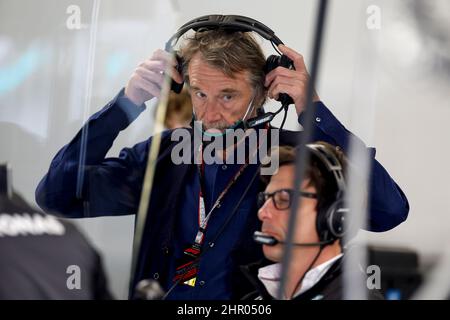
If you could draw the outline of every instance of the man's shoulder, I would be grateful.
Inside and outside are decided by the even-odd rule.
[[[134,147],[140,149],[144,148],[145,149],[149,149],[151,144],[155,141],[155,138],[158,134],[160,137],[160,152],[163,152],[166,148],[171,148],[180,143],[190,143],[192,135],[192,128],[186,127],[182,127],[184,128],[167,129],[159,133],[157,133],[145,140],[141,142],[134,145]],[[147,152],[150,150],[146,150]]]
[[[346,284],[344,282],[344,272],[343,267],[344,261],[341,257],[341,259],[337,260],[330,269],[319,282],[319,287],[323,288],[317,292],[315,297],[311,297],[311,299],[338,300],[344,300],[344,288]],[[366,299],[371,300],[384,300],[383,296],[379,290],[373,290],[366,288]],[[355,268],[351,268],[351,272],[363,272],[357,267]],[[321,282],[323,285],[321,286]]]

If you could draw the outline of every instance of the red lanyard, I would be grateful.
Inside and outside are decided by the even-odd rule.
[[[250,152],[243,165],[239,168],[238,172],[234,175],[220,194],[209,212],[206,215],[204,196],[204,172],[205,170],[203,162],[203,145],[200,145],[201,164],[199,167],[200,187],[199,198],[199,214],[198,212],[199,229],[195,238],[194,244],[185,249],[176,269],[174,279],[175,285],[183,281],[184,284],[191,286],[195,286],[196,279],[199,268],[199,258],[201,257],[202,245],[204,239],[204,235],[211,215],[216,208],[220,207],[222,200],[230,189],[248,166],[249,162]],[[227,224],[236,210],[231,215],[219,231],[219,235]],[[251,181],[251,184],[256,176],[256,174]],[[259,150],[259,142],[256,151]],[[242,200],[242,197],[239,201],[239,204]]]
[[[238,171],[230,180],[224,189],[220,194],[207,214],[206,215],[204,196],[204,183],[203,179],[204,175],[204,165],[202,160],[200,168],[200,181],[199,204],[199,212],[198,214],[199,228],[195,239],[195,243],[201,245],[203,242],[204,237],[204,233],[206,230],[208,222],[214,210],[220,206],[223,199],[230,189],[235,183],[242,174],[245,169],[249,164],[247,161],[240,167]]]

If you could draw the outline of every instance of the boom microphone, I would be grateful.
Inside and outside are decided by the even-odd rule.
[[[265,233],[259,231],[255,231],[253,237],[254,241],[260,244],[271,246],[274,246],[278,244],[284,244],[287,242],[277,240],[276,238]],[[329,244],[333,242],[332,240],[327,240],[329,241],[325,241],[306,243],[292,243],[292,245],[299,246],[307,247],[316,246],[320,246]]]

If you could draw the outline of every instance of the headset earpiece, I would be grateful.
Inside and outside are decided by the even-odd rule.
[[[194,30],[196,32],[201,32],[205,30],[210,30],[221,29],[233,32],[239,31],[244,32],[255,32],[265,39],[271,42],[274,47],[284,43],[275,35],[273,30],[258,21],[248,17],[233,15],[208,15],[196,18],[188,22],[179,28],[177,32],[167,41],[165,48],[167,52],[171,52],[182,35],[190,30]],[[280,66],[290,69],[294,69],[293,63],[291,59],[284,55],[272,55],[266,60],[266,64],[265,68],[266,74],[277,67]],[[286,94],[280,94],[278,100],[284,105],[293,104],[293,100]],[[171,88],[175,93],[180,93],[183,87],[183,84],[179,84],[172,80]],[[177,55],[177,70],[182,74],[183,62],[181,57]]]
[[[341,239],[347,232],[349,228],[346,219],[349,213],[349,209],[344,200],[346,186],[343,171],[342,165],[337,157],[324,146],[320,144],[306,144],[311,156],[320,167],[328,172],[324,179],[330,179],[336,181],[336,186],[335,195],[331,198],[329,198],[323,202],[318,204],[317,212],[316,227],[320,241],[333,241],[337,239]]]
[[[178,83],[174,80],[172,78],[171,86],[171,90],[178,94],[182,91],[184,83],[184,81],[180,83]],[[177,62],[176,70],[180,73],[181,76],[183,76],[183,59],[177,54],[175,54],[175,55]]]
[[[346,222],[345,220],[348,214],[348,209],[345,205],[343,199],[338,199],[329,208],[326,216],[328,229],[330,230],[331,235],[337,239],[343,237],[346,231]]]
[[[271,71],[275,69],[280,66],[289,69],[294,69],[293,61],[288,57],[285,55],[270,55],[267,59],[266,61],[265,70],[264,70],[266,75]],[[278,101],[285,105],[293,104],[294,103],[292,99],[288,94],[284,93],[280,94],[277,100]]]
[[[334,240],[342,238],[346,232],[346,222],[345,220],[348,215],[348,209],[342,199],[336,199],[328,205],[324,205],[323,208],[319,209],[317,216],[316,227],[319,237],[319,241],[329,241],[333,242]]]

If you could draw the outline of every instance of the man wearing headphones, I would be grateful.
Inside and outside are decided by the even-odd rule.
[[[287,234],[290,209],[294,197],[303,197],[297,212],[296,223],[292,242],[293,246],[287,281],[284,290],[283,299],[293,300],[314,299],[338,300],[343,298],[342,270],[343,248],[342,238],[346,233],[349,237],[346,219],[349,210],[344,204],[346,158],[341,151],[324,141],[306,145],[309,155],[304,178],[299,190],[293,190],[295,171],[295,148],[280,146],[279,155],[280,166],[278,172],[271,177],[265,190],[258,195],[259,212],[258,217],[262,223],[261,232],[255,232],[254,238],[257,243],[263,244],[264,256],[273,263],[259,262],[240,268],[257,288],[243,299],[273,299],[277,297],[280,283],[281,266],[280,262],[283,256],[284,242]],[[382,299],[381,294],[376,290],[368,290],[368,299]]]
[[[116,137],[145,109],[145,101],[159,97],[165,73],[169,73],[173,80],[172,89],[178,92],[183,81],[188,83],[193,106],[193,119],[201,121],[200,129],[204,135],[224,136],[230,128],[266,128],[271,117],[257,116],[267,97],[281,100],[284,107],[294,103],[301,124],[308,76],[302,56],[282,43],[269,28],[250,18],[234,16],[204,16],[187,23],[170,39],[166,48],[170,52],[178,39],[190,29],[196,32],[179,47],[177,60],[168,52],[159,50],[138,66],[124,89],[100,111],[93,115],[81,131],[54,158],[48,172],[36,189],[36,200],[41,207],[74,218],[110,215],[137,214],[152,138],[122,150],[118,158],[105,158]],[[166,299],[229,299],[242,297],[249,289],[238,267],[262,257],[261,249],[252,239],[253,232],[258,229],[256,195],[262,188],[258,180],[259,164],[205,163],[175,164],[170,154],[179,142],[171,140],[172,130],[162,134],[152,190],[132,287],[141,279],[155,279],[167,291]],[[406,198],[386,170],[372,157],[370,230],[383,231],[394,227],[406,219],[409,208]],[[315,95],[315,123],[314,140],[323,140],[346,149],[351,135]],[[284,55],[265,57],[260,46],[249,31],[254,31],[278,47]],[[280,144],[298,144],[300,132],[280,131]],[[188,132],[195,133],[196,127]]]

